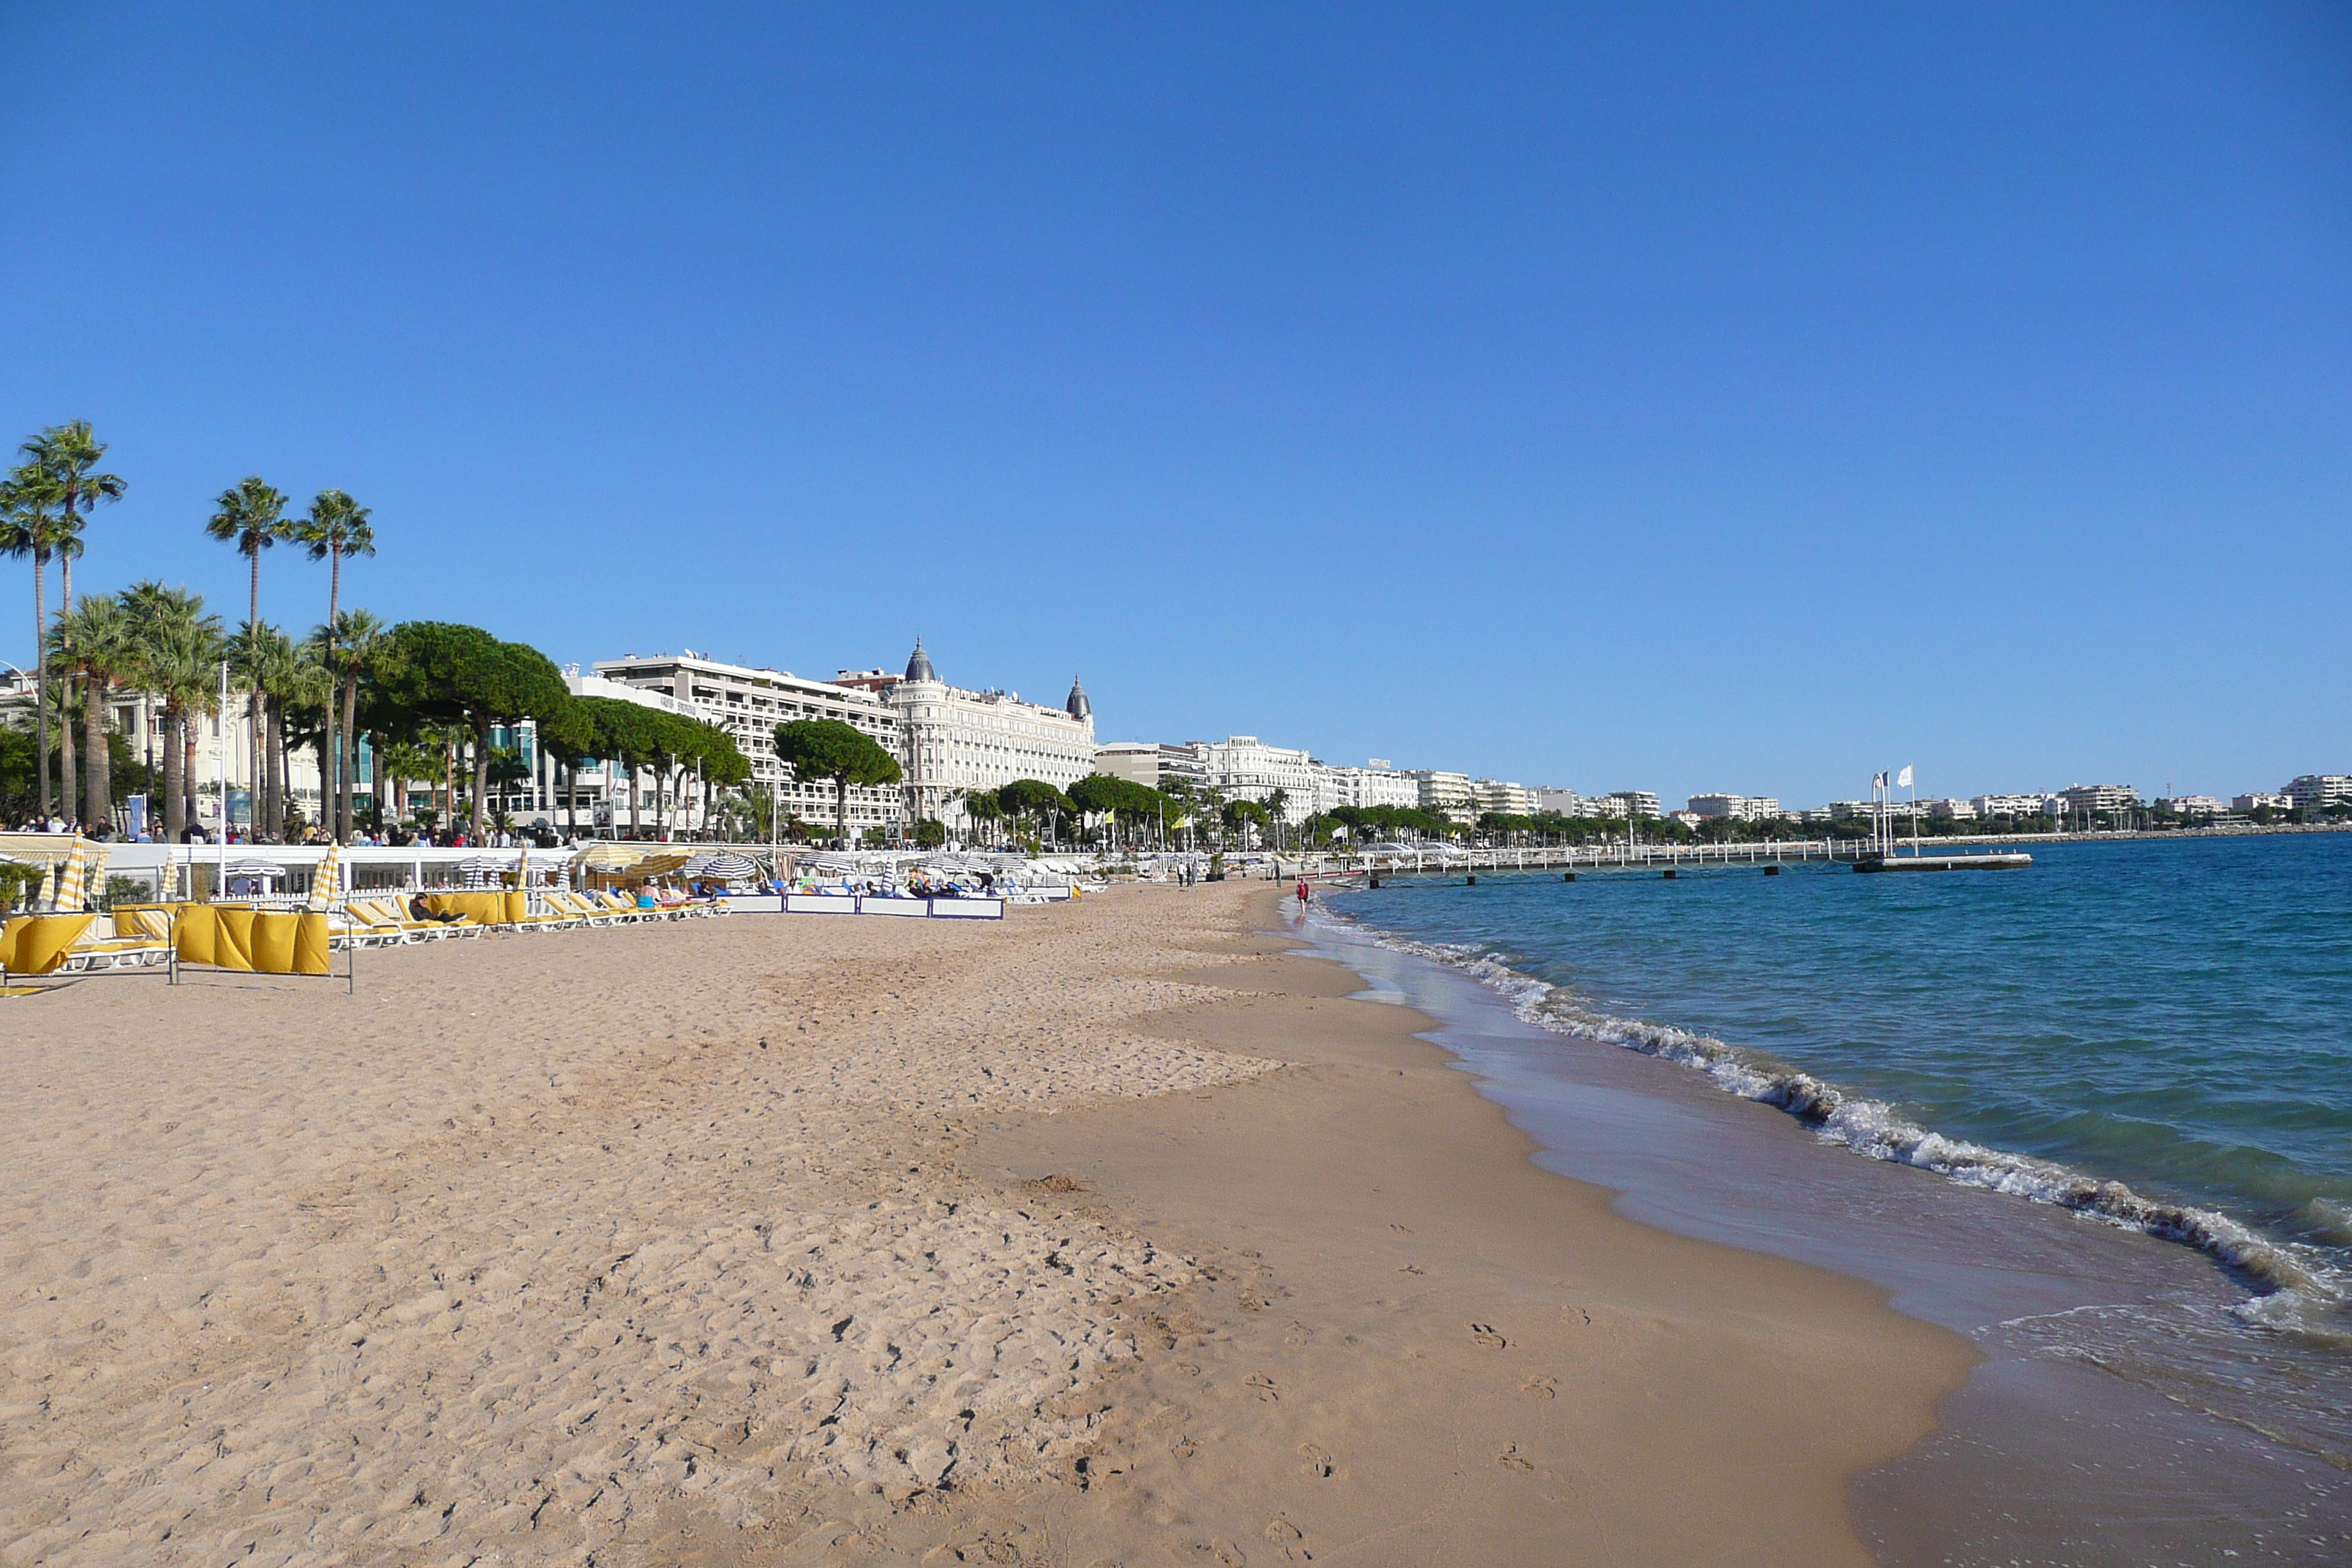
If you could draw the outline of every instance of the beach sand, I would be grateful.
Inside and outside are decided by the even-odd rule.
[[[362,954],[356,997],[330,984],[226,975],[103,978],[2,1003],[0,1433],[0,1563],[1862,1563],[1845,1484],[1921,1437],[1970,1360],[1964,1341],[1895,1315],[1875,1291],[1831,1273],[1657,1232],[1613,1215],[1604,1192],[1537,1170],[1527,1144],[1400,1008],[1357,1001],[1338,966],[1283,954],[1270,889],[1129,889],[986,924],[757,917],[488,940]]]

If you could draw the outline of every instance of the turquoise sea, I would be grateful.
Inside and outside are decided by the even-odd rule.
[[[2053,844],[2036,847],[2032,868],[2015,872],[1864,876],[1817,863],[1769,877],[1749,867],[1699,872],[1486,877],[1339,895],[1334,909],[1486,970],[1529,1017],[1554,1028],[1685,1062],[1729,1092],[1778,1104],[1857,1152],[1939,1171],[1957,1181],[2071,1207],[2205,1250],[2245,1285],[2249,1323],[2305,1339],[2352,1338],[2352,833]]]
[[[1410,878],[1328,898],[1301,931],[1367,978],[1368,994],[1421,1008],[1441,1043],[1536,1142],[1538,1163],[1615,1190],[1623,1213],[1673,1230],[1821,1264],[1885,1288],[1895,1307],[1969,1337],[1984,1358],[1918,1448],[1853,1483],[1857,1519],[1887,1568],[2352,1562],[2352,833],[2041,844],[2021,871],[1866,876],[1832,866],[1594,872]]]

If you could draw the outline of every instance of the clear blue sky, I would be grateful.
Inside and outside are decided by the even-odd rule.
[[[1572,787],[1770,792],[1799,805],[1861,793],[1873,768],[1915,761],[1934,794],[2107,781],[2227,793],[2352,764],[2346,643],[2352,592],[2352,24],[2344,6],[1992,5],[934,9],[492,7],[7,7],[0,140],[0,437],[89,417],[131,490],[96,523],[78,587],[162,575],[242,616],[242,563],[200,536],[211,496],[251,472],[299,495],[339,485],[374,508],[383,551],[347,574],[347,597],[386,616],[470,619],[568,661],[684,647],[808,673],[902,661],[919,630],[947,679],[1055,700],[1083,672],[1106,740],[1259,735],[1341,762],[1373,756]],[[264,615],[307,626],[323,614],[325,572],[282,552],[265,565]],[[0,565],[0,659],[29,655],[29,574]]]

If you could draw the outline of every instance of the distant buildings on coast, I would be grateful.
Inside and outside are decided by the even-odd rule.
[[[1024,700],[1016,691],[949,682],[919,638],[904,669],[841,669],[829,679],[723,662],[696,652],[621,657],[564,670],[573,694],[614,698],[705,721],[728,731],[752,767],[751,788],[807,822],[830,822],[835,806],[829,785],[797,782],[775,756],[774,728],[793,719],[835,719],[857,728],[901,761],[899,784],[847,791],[851,831],[891,833],[926,817],[960,826],[961,797],[1030,778],[1065,789],[1095,772],[1156,787],[1276,803],[1290,823],[1341,809],[1412,808],[1468,826],[1486,816],[1676,821],[1696,829],[1712,823],[1827,825],[1869,816],[1871,802],[1853,799],[1792,810],[1773,796],[1715,791],[1694,795],[1674,812],[1652,791],[1622,788],[1592,794],[1432,768],[1400,768],[1384,757],[1349,766],[1245,734],[1216,740],[1097,742],[1091,698],[1076,679],[1059,706]],[[2148,811],[2174,819],[2316,818],[2352,812],[2352,774],[2309,773],[2271,791],[2144,798],[2127,784],[2074,784],[2062,790],[1902,801],[1899,809],[1948,824],[2042,818],[2097,820]],[[604,763],[559,769],[529,722],[495,731],[491,739],[522,763],[495,803],[519,819],[594,832],[628,823],[703,821],[714,804],[701,782]],[[232,820],[241,823],[252,744],[240,707],[200,718],[192,729],[199,819],[217,826],[221,803],[211,781],[226,776]],[[152,758],[160,729],[152,699],[124,689],[114,693],[114,725],[138,756]],[[316,812],[316,759],[299,748],[288,752],[289,796],[307,815]],[[0,723],[25,719],[31,705],[30,679],[11,669],[0,675]],[[403,816],[432,800],[430,781],[415,781],[415,798],[389,804]],[[361,789],[375,788],[375,757],[362,747]]]

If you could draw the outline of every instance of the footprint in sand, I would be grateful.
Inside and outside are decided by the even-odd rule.
[[[1391,1222],[1389,1226],[1392,1231],[1407,1235],[1414,1234],[1412,1227],[1403,1225]]]
[[[1535,1399],[1547,1400],[1556,1398],[1558,1380],[1552,1377],[1538,1377],[1521,1385],[1520,1392]]]
[[[1531,1471],[1534,1468],[1531,1462],[1520,1456],[1517,1444],[1508,1444],[1502,1452],[1497,1455],[1497,1462],[1504,1467],[1522,1471]]]
[[[1286,1518],[1278,1516],[1265,1527],[1264,1533],[1267,1540],[1275,1544],[1283,1561],[1311,1561],[1311,1553],[1305,1549],[1303,1531]]]
[[[1200,1447],[1199,1444],[1188,1436],[1180,1438],[1171,1450],[1178,1459],[1188,1459],[1197,1455]]]
[[[1507,1348],[1508,1341],[1490,1325],[1472,1321],[1469,1326],[1474,1342],[1486,1348],[1498,1350]]]
[[[1328,1479],[1335,1475],[1335,1463],[1331,1456],[1318,1446],[1310,1442],[1300,1445],[1298,1450],[1306,1461],[1301,1468],[1305,1474],[1318,1479]]]
[[[1256,1392],[1261,1401],[1276,1402],[1280,1396],[1275,1381],[1265,1374],[1260,1373],[1253,1375],[1245,1380],[1247,1385]]]
[[[1425,1275],[1425,1270],[1418,1265],[1409,1264],[1399,1268],[1395,1272],[1416,1276]]]

